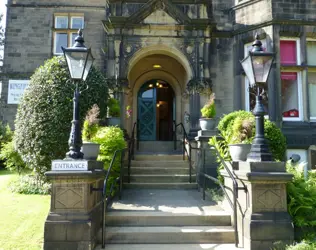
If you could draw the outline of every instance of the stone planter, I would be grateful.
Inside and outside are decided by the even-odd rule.
[[[107,125],[110,126],[119,126],[121,125],[121,121],[120,117],[111,117],[107,118]]]
[[[83,144],[81,148],[81,151],[84,155],[84,159],[89,160],[96,160],[98,156],[100,149],[100,144],[92,142],[83,142]]]
[[[245,161],[247,160],[247,156],[250,152],[251,148],[251,144],[230,144],[229,146],[228,144],[230,154],[232,159],[232,161]]]
[[[199,119],[201,130],[205,131],[206,130],[214,130],[216,121],[214,118],[201,118]]]

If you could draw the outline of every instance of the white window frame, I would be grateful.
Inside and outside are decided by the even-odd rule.
[[[301,65],[300,47],[300,38],[294,37],[280,37],[280,42],[283,41],[296,41],[296,64],[294,65]],[[280,51],[281,49],[281,44],[280,46]],[[282,64],[280,61],[281,65],[282,67]]]
[[[283,70],[279,73],[287,73],[285,72],[292,73],[296,73],[297,75],[298,94],[298,105],[299,117],[283,117],[283,112],[281,113],[283,122],[284,121],[302,121],[303,119],[303,99],[302,76],[302,72],[300,71],[287,70]],[[281,81],[282,83],[282,78]],[[282,92],[281,95],[282,97]]]
[[[316,120],[316,116],[310,116],[309,119],[310,117],[310,121],[315,122]],[[307,80],[308,78],[309,73],[315,73],[316,75],[316,71],[311,71],[307,70],[307,75],[306,73],[307,77]],[[310,103],[311,99],[310,101],[310,95],[308,90],[307,96],[308,94],[308,101],[309,99],[308,104],[309,108],[310,107]],[[309,90],[309,84],[308,80],[306,82],[308,89]]]
[[[72,34],[77,33],[78,31],[78,29],[72,29],[72,19],[76,17],[81,17],[83,20],[83,25],[82,29],[84,29],[85,23],[84,14],[82,13],[55,13],[54,16],[54,23],[53,42],[53,54],[59,56],[57,55],[61,55],[64,53],[57,53],[56,50],[56,45],[57,47],[56,40],[56,35],[59,34],[67,34],[67,43],[66,47],[68,47],[72,46]],[[55,26],[57,21],[55,20],[59,17],[67,17],[68,19],[68,23],[67,21],[68,27],[66,28],[54,28],[57,26]]]
[[[76,28],[72,28],[73,22],[73,18],[82,18],[82,27],[79,28],[82,29],[84,28],[84,16],[82,15],[71,15],[69,16],[70,18],[70,22],[69,29],[78,29]]]
[[[69,26],[69,15],[67,14],[63,15],[59,14],[61,15],[55,15],[54,20],[54,28],[59,30],[62,29],[60,30],[64,29],[67,29]],[[67,19],[67,28],[58,28],[56,27],[57,23],[57,19],[61,17],[66,17]]]

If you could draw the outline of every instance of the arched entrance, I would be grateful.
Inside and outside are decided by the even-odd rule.
[[[157,140],[162,141],[169,141],[173,139],[173,122],[175,119],[175,95],[173,90],[171,86],[166,82],[160,79],[152,79],[143,84],[139,91],[138,95],[138,99],[137,110],[138,111],[137,118],[139,130],[139,140],[144,141],[153,141]]]
[[[131,133],[135,123],[140,119],[142,115],[140,111],[139,99],[151,83],[157,86],[157,81],[165,84],[168,88],[163,87],[156,92],[156,100],[161,101],[162,106],[157,109],[157,103],[154,117],[153,115],[155,127],[150,127],[151,131],[147,138],[141,134],[150,132],[142,129],[138,125],[137,137],[143,140],[172,140],[171,132],[173,119],[176,123],[183,122],[184,111],[189,112],[189,100],[183,97],[187,82],[192,76],[192,70],[186,57],[179,50],[159,44],[144,48],[135,53],[133,57],[129,61],[127,74],[130,90],[125,97],[125,106],[131,106],[133,111],[131,118],[124,120],[128,133]],[[167,100],[159,99],[159,93],[168,89],[171,91]],[[161,119],[165,115],[169,118]],[[161,113],[161,117],[156,116]],[[168,103],[165,106],[163,102]],[[157,111],[159,108],[159,113]]]

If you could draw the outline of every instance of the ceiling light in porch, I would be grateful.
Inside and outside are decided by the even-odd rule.
[[[158,64],[154,64],[153,67],[153,68],[158,69],[162,68],[162,66]]]
[[[152,88],[153,86],[153,84],[149,84],[149,88]]]

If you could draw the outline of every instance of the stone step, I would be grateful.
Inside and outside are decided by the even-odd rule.
[[[162,153],[160,154],[135,154],[134,158],[138,161],[179,161],[183,159],[183,155],[181,154],[168,154]]]
[[[171,174],[189,174],[189,168],[187,167],[153,167],[155,166],[149,167],[139,167],[133,166],[130,171],[132,175],[133,174]],[[124,170],[125,175],[129,174],[128,173],[128,169],[126,167]]]
[[[163,226],[159,227],[106,227],[106,242],[110,244],[111,243],[140,243],[144,244],[165,243],[197,243],[201,244],[210,243],[234,243],[234,231],[232,227],[228,226],[186,226],[180,227]],[[99,242],[101,242],[101,232],[98,236]]]
[[[136,151],[141,152],[153,152],[151,153],[158,152],[171,152],[178,151],[182,149],[182,143],[181,141],[177,141],[176,144],[177,146],[175,150],[174,147],[174,141],[140,141],[139,144],[139,149]]]
[[[107,226],[216,226],[231,226],[231,215],[224,211],[213,211],[208,214],[200,214],[178,213],[174,214],[174,213],[163,212],[147,211],[135,212],[137,211],[123,211],[109,210],[106,215],[106,222]]]
[[[172,189],[184,189],[182,190],[189,189],[196,189],[198,188],[197,183],[190,183],[186,182],[188,183],[125,183],[123,184],[123,188],[130,189]]]
[[[106,245],[106,250],[241,250],[244,248],[237,248],[236,249],[235,244],[110,244]],[[101,245],[99,245],[94,249],[97,250],[102,250],[102,249]]]
[[[149,168],[153,167],[158,168],[177,168],[175,167],[184,168],[189,168],[189,162],[185,160],[185,161],[181,159],[179,160],[169,160],[161,158],[160,160],[132,160],[131,163],[131,169],[134,167],[144,167]]]
[[[131,175],[130,177],[130,181],[133,183],[176,183],[189,182],[189,175],[181,175],[177,174],[171,175],[159,175],[155,174],[157,175]],[[194,182],[196,181],[196,175],[192,175],[191,177],[191,181]],[[124,179],[127,183],[128,178],[126,175],[124,178]]]

